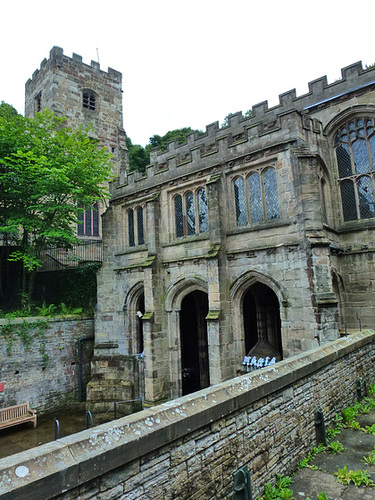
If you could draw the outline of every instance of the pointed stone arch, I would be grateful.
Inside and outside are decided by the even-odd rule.
[[[165,308],[166,312],[170,312],[174,310],[181,310],[181,305],[183,298],[193,291],[198,290],[203,292],[208,293],[208,285],[206,280],[202,277],[196,275],[191,277],[183,277],[170,286],[167,292],[165,302]]]
[[[144,300],[144,284],[142,280],[133,286],[128,292],[125,298],[124,305],[125,323],[126,349],[128,354],[140,354],[143,350],[143,326],[141,313],[143,315],[145,311]]]
[[[165,300],[165,305],[167,328],[169,345],[170,365],[170,371],[171,393],[172,398],[181,396],[186,389],[186,384],[183,384],[182,375],[183,366],[182,357],[182,348],[180,324],[181,311],[183,306],[183,301],[194,295],[206,294],[207,298],[207,311],[208,309],[208,285],[206,280],[198,275],[187,277],[182,277],[170,286],[167,292]],[[206,318],[200,318],[200,321],[206,321]]]
[[[238,277],[232,285],[230,290],[232,311],[233,339],[237,359],[240,360],[257,346],[259,352],[253,354],[277,356],[280,360],[283,356],[282,351],[282,327],[283,321],[286,317],[286,309],[288,305],[285,289],[271,277],[254,270],[249,270]],[[254,338],[249,338],[249,323],[253,323],[250,327],[254,329]],[[264,301],[268,301],[270,306],[268,311]]]

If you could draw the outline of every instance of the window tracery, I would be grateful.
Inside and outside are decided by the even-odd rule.
[[[208,210],[206,189],[203,186],[194,191],[189,190],[182,194],[175,195],[174,199],[175,237],[181,237],[208,232]]]
[[[336,134],[334,143],[338,168],[340,189],[344,222],[348,221],[371,218],[375,217],[374,193],[375,153],[375,127],[374,118],[364,117],[358,117],[342,125]]]
[[[242,176],[238,176],[233,180],[236,220],[237,226],[245,226],[249,224],[280,218],[278,191],[277,185],[276,170],[272,167],[268,167],[260,171],[255,171],[250,173],[246,178]]]
[[[81,210],[78,215],[77,236],[86,236],[99,237],[99,215],[100,217],[99,209],[99,205],[96,201],[89,210]]]
[[[128,244],[131,248],[137,245],[145,245],[145,236],[144,213],[144,206],[139,206],[137,207],[128,209],[127,214],[128,238]]]

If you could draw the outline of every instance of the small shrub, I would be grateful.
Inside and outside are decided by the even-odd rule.
[[[363,429],[366,434],[370,434],[375,435],[375,424],[374,424],[370,426],[367,425],[364,429]]]
[[[328,447],[331,452],[335,454],[337,454],[344,451],[345,449],[345,447],[338,441],[334,441],[330,443],[329,443]]]
[[[290,486],[291,482],[291,478],[288,476],[282,477],[284,476],[276,474],[276,482],[273,487],[270,483],[266,483],[263,496],[257,500],[294,500],[293,493],[288,487]]]
[[[348,470],[348,465],[341,469],[339,468],[337,472],[333,474],[337,477],[338,482],[347,485],[351,483],[357,486],[375,486],[367,472],[368,471],[356,470],[358,471]]]

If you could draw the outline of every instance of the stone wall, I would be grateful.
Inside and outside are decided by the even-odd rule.
[[[91,338],[91,341],[82,341],[82,385],[83,391],[90,377],[90,363],[92,355],[94,330],[92,318],[57,317],[59,318],[26,318],[11,320],[4,319],[0,320],[0,383],[4,385],[4,389],[0,394],[0,407],[6,407],[29,401],[32,408],[37,410],[39,415],[63,406],[78,399],[79,371],[78,348],[78,338]],[[23,325],[21,336],[16,332],[9,330],[8,325],[12,328],[17,327],[18,333]]]
[[[121,175],[111,184],[111,205],[103,217],[103,264],[98,274],[98,304],[95,327],[98,359],[140,354],[134,350],[142,333],[144,349],[145,400],[152,404],[186,394],[184,379],[188,365],[184,352],[184,309],[187,301],[202,293],[207,297],[209,313],[206,318],[208,352],[200,355],[191,348],[191,359],[204,361],[209,367],[209,383],[216,384],[235,376],[244,355],[255,354],[268,343],[279,360],[284,359],[338,338],[339,332],[359,328],[374,328],[374,289],[375,219],[370,208],[355,220],[346,220],[343,206],[357,210],[357,202],[341,196],[341,186],[352,185],[340,178],[335,141],[339,130],[350,120],[352,124],[366,121],[368,142],[375,138],[375,68],[367,69],[356,63],[342,70],[342,79],[329,85],[325,76],[309,83],[309,93],[298,97],[294,90],[280,95],[279,105],[269,108],[267,102],[253,105],[251,117],[237,113],[229,117],[228,125],[220,128],[218,122],[208,125],[204,134],[189,134],[184,144],[170,143],[166,150],[153,150],[146,173],[132,172],[125,181]],[[198,226],[199,191],[206,189],[208,226]],[[141,293],[145,295],[142,332],[136,328]],[[370,155],[365,178],[357,182],[370,184],[374,169]],[[141,240],[136,239],[135,213],[140,213]],[[190,232],[179,227],[184,218],[192,223]],[[273,200],[278,207],[274,213],[264,210]],[[110,382],[118,374],[107,371],[104,377]],[[109,395],[105,380],[101,377],[102,391]],[[258,187],[250,195],[250,186],[254,181]],[[268,186],[265,181],[267,172],[272,172]],[[374,205],[369,191],[369,208]],[[124,372],[124,380],[129,380],[130,374]]]
[[[323,410],[327,423],[332,423],[335,414],[356,401],[356,380],[361,377],[369,384],[375,382],[374,365],[375,332],[366,331],[349,336],[280,362],[274,366],[244,375],[201,391],[31,450],[0,460],[0,496],[2,500],[17,498],[37,499],[44,498],[79,499],[135,499],[142,498],[165,499],[202,499],[231,498],[233,489],[232,474],[246,463],[252,474],[253,495],[260,494],[264,483],[273,479],[276,473],[290,473],[315,442],[314,412],[319,406]]]

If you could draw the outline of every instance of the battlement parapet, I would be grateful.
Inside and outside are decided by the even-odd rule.
[[[31,86],[36,84],[43,74],[45,69],[50,66],[58,68],[68,67],[70,71],[74,71],[81,72],[83,68],[94,76],[99,73],[101,78],[105,78],[113,85],[121,88],[122,78],[121,72],[119,72],[109,67],[107,72],[100,69],[100,64],[97,62],[92,60],[90,65],[86,64],[82,62],[82,56],[75,53],[73,53],[71,58],[65,55],[64,55],[62,47],[54,46],[50,51],[49,59],[44,59],[41,63],[40,68],[33,72],[32,78],[26,82],[26,89]]]
[[[298,115],[298,123],[304,128],[318,134],[323,134],[322,124],[312,113],[321,109],[337,99],[344,99],[350,94],[357,91],[366,90],[371,86],[375,87],[375,67],[363,68],[361,61],[341,69],[341,79],[329,84],[326,75],[308,83],[309,92],[298,97],[294,88],[279,95],[279,104],[269,108],[267,100],[253,105],[251,116],[244,116],[241,111],[228,116],[228,125],[221,127],[217,121],[206,126],[205,133],[194,132],[186,137],[186,141],[182,145],[176,141],[169,143],[167,149],[162,151],[159,147],[151,151],[150,162],[145,175],[133,174],[128,177],[128,183],[140,182],[148,178],[157,176],[160,180],[164,177],[163,173],[173,169],[185,166],[185,170],[190,171],[187,165],[195,162],[196,168],[206,163],[209,156],[211,165],[228,160],[233,153],[240,154],[258,147],[267,147],[267,136],[271,137],[274,133],[283,129],[284,140],[288,140],[288,131],[292,115]],[[288,127],[283,126],[288,121]],[[252,144],[249,149],[249,140]]]

